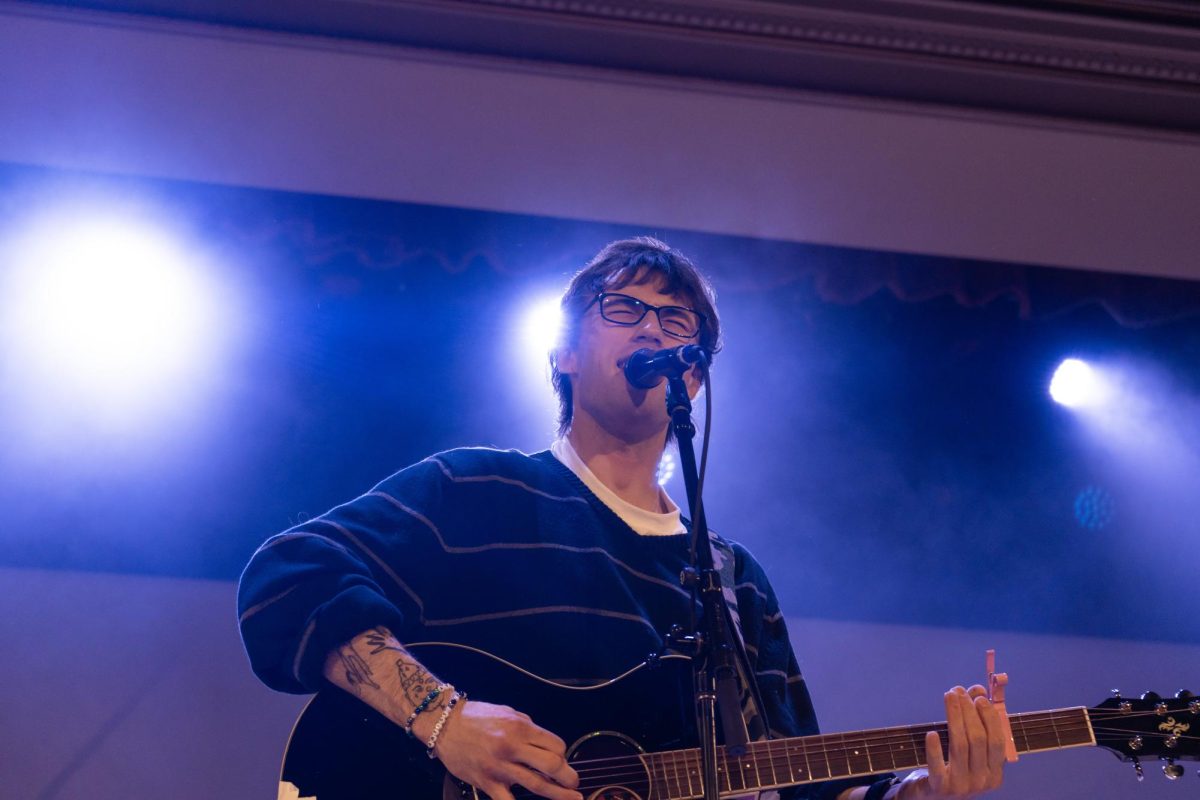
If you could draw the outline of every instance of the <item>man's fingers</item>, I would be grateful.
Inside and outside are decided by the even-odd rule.
[[[513,764],[507,774],[513,782],[522,786],[537,795],[554,800],[581,800],[581,794],[575,790],[562,786],[546,777],[537,771],[518,764]]]
[[[528,731],[523,732],[523,738],[532,745],[558,755],[565,755],[566,749],[566,744],[560,737],[528,720]]]
[[[949,771],[952,775],[965,769],[969,762],[969,744],[965,734],[965,724],[960,692],[964,692],[961,686],[956,688],[945,694],[945,706],[947,718],[949,753],[948,764]]]
[[[931,731],[926,734],[925,742],[927,766],[929,775],[930,785],[936,790],[943,785],[946,778],[947,768],[939,736],[936,731]]]
[[[562,755],[538,747],[526,746],[516,755],[516,760],[541,773],[560,785],[571,788],[577,788],[579,780],[577,772],[570,766]]]
[[[988,735],[980,716],[979,708],[964,690],[958,697],[963,719],[965,736],[967,740],[969,757],[967,764],[971,778],[969,782],[973,788],[978,788],[986,782],[989,768],[989,748]]]
[[[1006,735],[999,712],[986,698],[975,698],[975,704],[987,732],[988,746],[989,779],[987,788],[992,789],[998,787],[1002,781],[1003,768],[1006,761]]]

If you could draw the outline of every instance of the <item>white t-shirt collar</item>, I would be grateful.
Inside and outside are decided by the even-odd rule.
[[[607,506],[638,534],[654,536],[683,534],[687,531],[682,522],[680,511],[676,505],[660,486],[659,491],[663,503],[670,511],[662,513],[648,511],[625,501],[608,488],[584,463],[565,436],[553,442],[550,448],[552,454],[566,466]]]

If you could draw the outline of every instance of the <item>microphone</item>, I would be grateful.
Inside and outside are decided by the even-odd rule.
[[[709,358],[707,352],[699,345],[692,344],[654,351],[645,348],[637,350],[630,355],[624,366],[624,373],[629,383],[637,388],[649,389],[658,385],[664,376],[680,376],[693,365],[699,363],[707,365]]]

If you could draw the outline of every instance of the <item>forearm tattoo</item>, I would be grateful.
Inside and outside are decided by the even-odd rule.
[[[392,650],[398,652],[405,652],[395,638],[386,628],[381,627],[377,627],[366,633],[366,642],[372,648],[370,653],[374,655],[384,650]]]
[[[341,665],[344,670],[345,679],[352,690],[357,694],[361,694],[361,686],[368,686],[377,690],[381,688],[373,679],[373,672],[365,660],[354,651],[352,647],[344,647],[338,653]]]
[[[379,626],[365,633],[358,641],[370,648],[369,655],[374,656],[386,651],[391,651],[400,655],[394,662],[399,686],[406,700],[415,708],[440,684],[439,680],[413,658],[387,628]],[[360,685],[368,685],[376,689],[380,688],[373,678],[373,672],[365,660],[358,656],[351,646],[342,651],[342,660],[348,682],[357,692]],[[428,710],[440,709],[449,699],[439,696],[430,706]]]
[[[408,700],[415,706],[420,703],[440,684],[439,680],[418,663],[401,659],[396,661],[400,685]],[[439,697],[432,708],[439,708],[448,699]]]

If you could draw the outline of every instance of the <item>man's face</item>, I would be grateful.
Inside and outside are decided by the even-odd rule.
[[[645,348],[654,350],[698,342],[694,339],[685,341],[664,333],[655,313],[649,311],[637,325],[625,326],[603,320],[598,303],[593,303],[581,318],[578,345],[559,352],[558,366],[561,373],[571,377],[575,418],[585,414],[592,418],[607,432],[623,441],[636,442],[655,437],[663,438],[668,420],[665,404],[666,380],[650,390],[636,389],[625,380],[623,369],[626,361],[633,352]],[[612,290],[635,298],[653,306],[693,306],[689,298],[660,292],[658,281],[636,283]],[[690,395],[695,396],[700,384],[692,369],[685,376]]]

